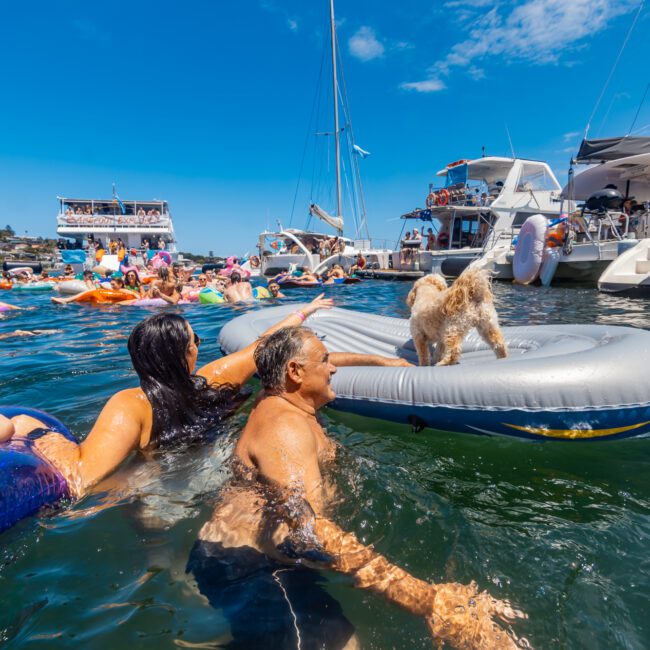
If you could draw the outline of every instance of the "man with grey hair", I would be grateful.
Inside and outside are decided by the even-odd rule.
[[[475,584],[429,584],[407,573],[339,527],[324,515],[331,500],[331,489],[322,471],[336,455],[336,445],[317,420],[317,410],[336,397],[330,382],[339,365],[411,365],[400,359],[330,352],[312,330],[302,327],[281,328],[260,341],[253,356],[264,391],[254,408],[234,451],[235,484],[223,493],[210,521],[203,526],[189,565],[203,593],[217,606],[227,611],[227,594],[234,598],[232,588],[210,584],[209,575],[222,576],[235,573],[247,604],[238,602],[230,627],[239,630],[243,647],[258,647],[256,634],[264,636],[268,647],[285,647],[290,635],[292,647],[306,647],[345,648],[357,647],[352,627],[343,615],[339,605],[319,585],[317,568],[324,567],[354,576],[356,587],[368,589],[414,614],[424,617],[433,637],[456,648],[515,649],[515,642],[493,621],[493,616],[512,617],[518,614],[507,603],[493,599],[485,592],[479,593]],[[255,583],[243,588],[242,572],[246,567]]]

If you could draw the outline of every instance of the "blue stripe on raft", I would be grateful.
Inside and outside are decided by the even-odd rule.
[[[637,405],[603,409],[537,411],[518,409],[471,410],[461,408],[382,402],[345,397],[338,397],[330,406],[335,409],[367,417],[383,419],[404,424],[416,424],[444,431],[485,435],[499,435],[534,440],[556,440],[587,441],[620,439],[650,434],[650,405]]]
[[[0,444],[0,533],[20,520],[36,512],[42,507],[54,504],[68,494],[67,485],[62,476],[34,450],[33,443],[26,438],[14,438],[8,442]],[[49,429],[63,435],[71,440],[75,439],[65,425],[52,416],[40,410],[22,407],[1,406],[0,413],[10,418],[22,414],[31,416],[38,419]]]

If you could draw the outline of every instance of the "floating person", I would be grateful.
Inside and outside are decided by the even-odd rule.
[[[231,285],[227,287],[223,293],[224,296],[227,301],[232,303],[243,302],[250,302],[254,300],[252,285],[246,281],[242,281],[242,276],[238,271],[234,270],[230,274]]]
[[[411,365],[399,358],[388,362],[380,357],[328,352],[323,343],[307,328],[284,327],[262,338],[255,349],[254,358],[264,395],[254,408],[233,453],[234,480],[224,490],[210,520],[202,528],[187,564],[201,592],[230,619],[233,644],[239,647],[284,647],[283,640],[293,633],[304,647],[343,647],[352,640],[353,629],[337,602],[322,588],[319,567],[354,576],[356,587],[370,590],[425,620],[434,639],[455,648],[514,649],[518,646],[494,621],[493,616],[512,618],[522,614],[477,588],[475,584],[430,584],[409,574],[335,524],[326,514],[332,505],[332,490],[326,472],[332,468],[337,449],[317,419],[318,410],[336,397],[330,379],[340,365]]]
[[[281,292],[279,284],[276,282],[271,282],[268,286],[269,293],[270,293],[273,298],[284,298],[287,296]]]
[[[0,333],[0,340],[12,338],[33,337],[31,336],[49,335],[62,332],[64,330],[58,329],[37,329],[35,330],[15,330],[11,332],[4,333]]]

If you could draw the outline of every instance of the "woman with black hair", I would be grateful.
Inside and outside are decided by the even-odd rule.
[[[163,312],[152,316],[137,324],[129,337],[128,348],[134,368],[140,380],[140,387],[122,390],[109,399],[85,440],[80,443],[72,442],[60,434],[50,431],[37,419],[23,415],[12,418],[16,436],[29,437],[38,452],[65,478],[70,496],[80,497],[90,487],[111,473],[133,452],[195,441],[219,423],[234,410],[237,392],[252,376],[256,369],[253,356],[256,342],[240,351],[213,361],[195,371],[200,339],[186,320],[178,314]],[[296,311],[264,333],[269,334],[283,327],[300,326],[309,315],[322,308],[330,308],[333,302],[322,294],[300,311]]]

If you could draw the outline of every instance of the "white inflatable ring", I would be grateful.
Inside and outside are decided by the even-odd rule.
[[[519,232],[513,260],[513,274],[515,281],[521,284],[529,284],[537,278],[542,263],[547,225],[547,218],[540,214],[536,214],[526,219]]]

